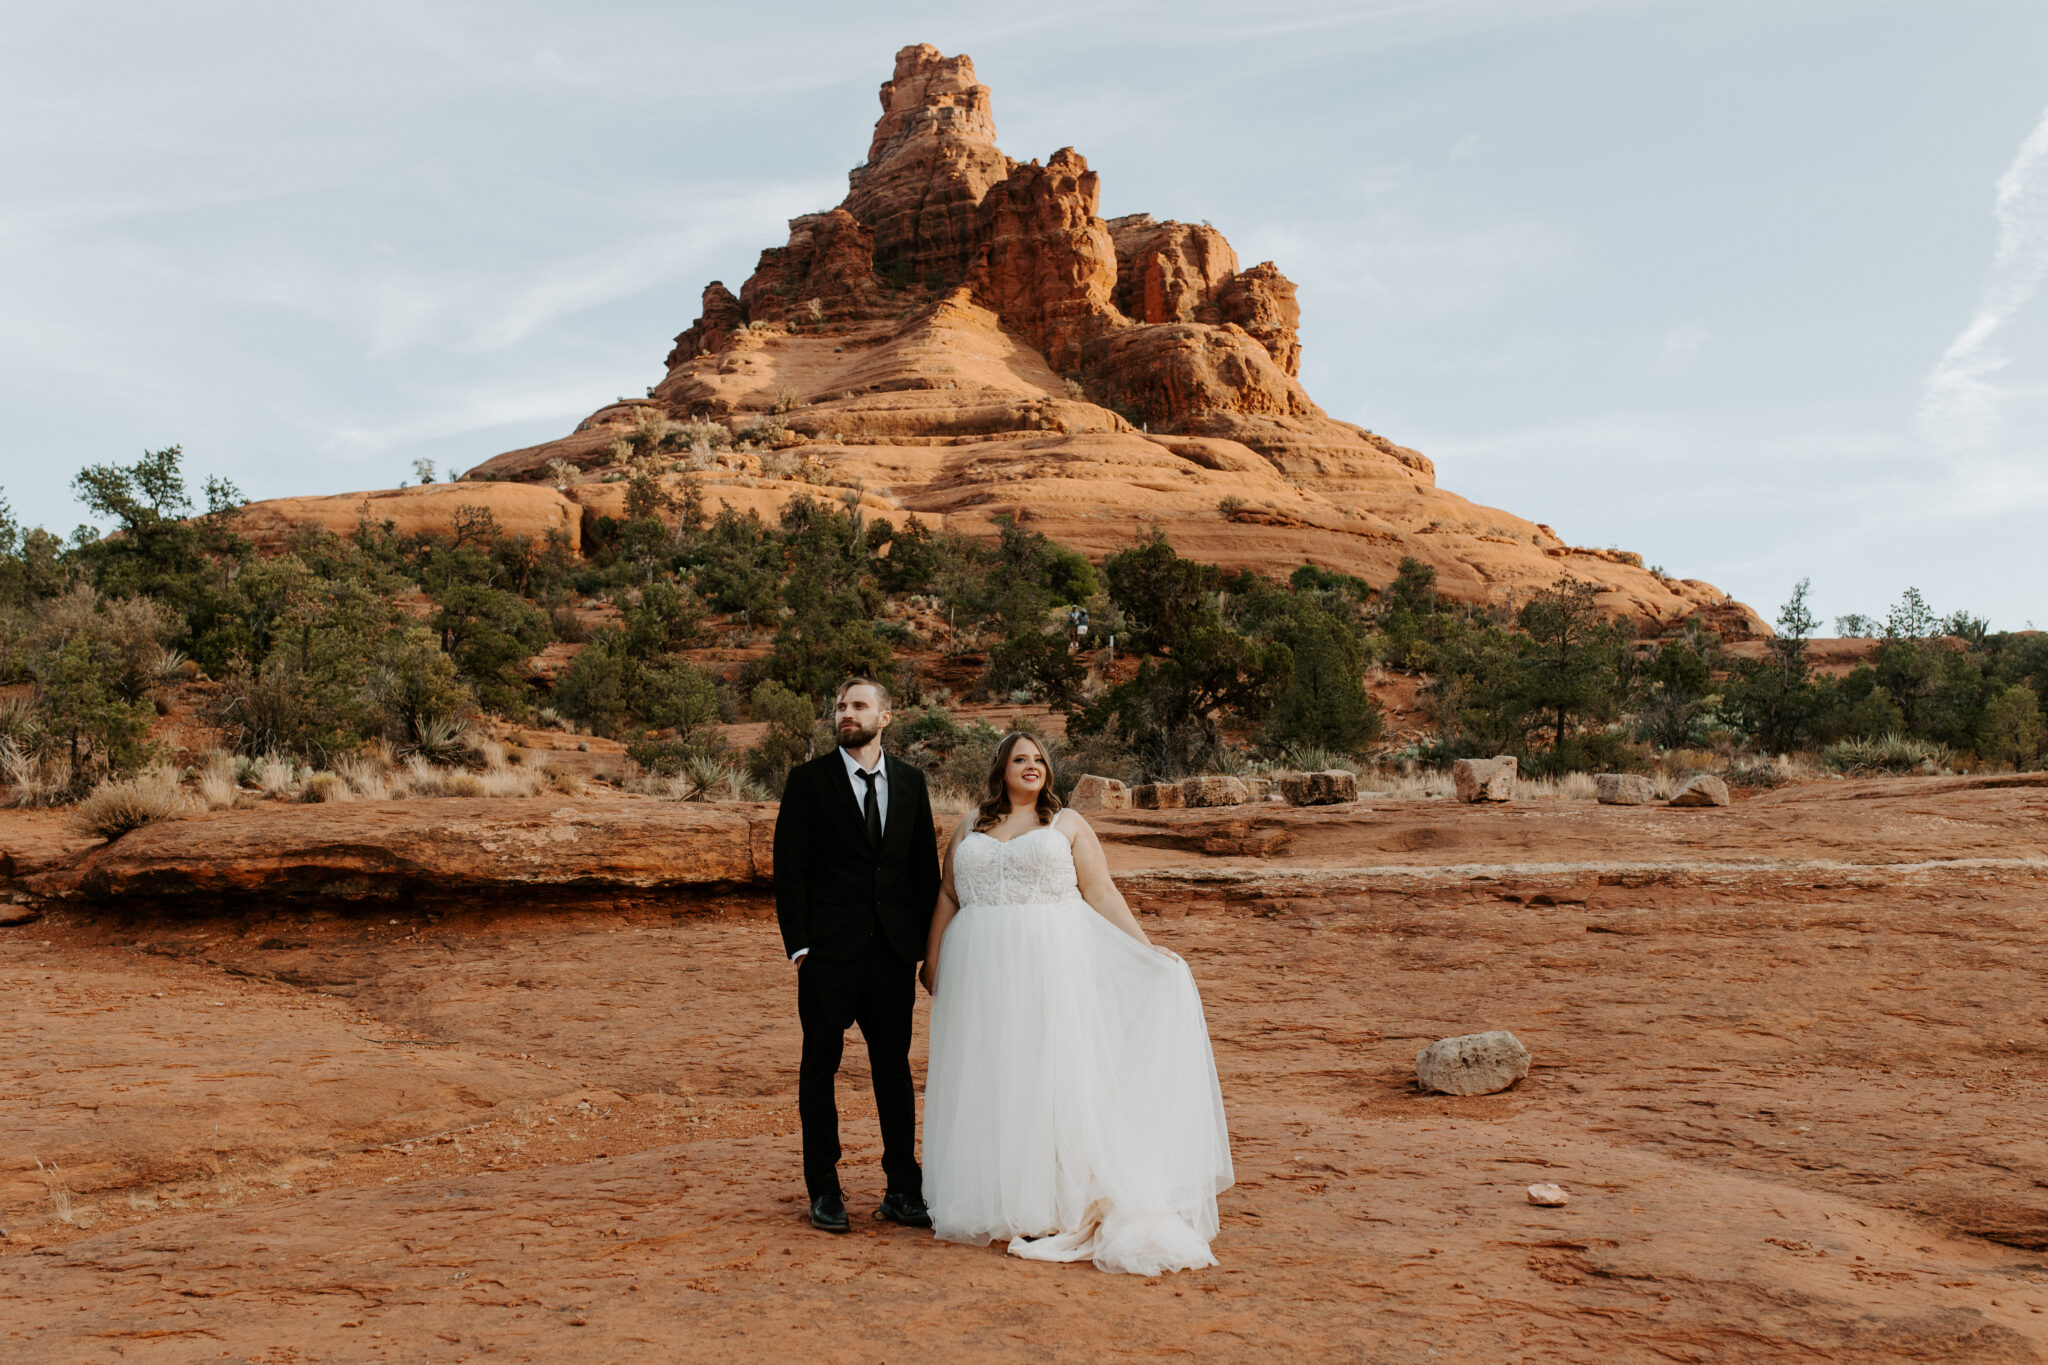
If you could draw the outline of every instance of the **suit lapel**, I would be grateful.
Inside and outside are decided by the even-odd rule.
[[[883,843],[884,850],[897,848],[906,844],[904,833],[908,828],[909,783],[905,775],[908,764],[884,753],[884,767],[887,777],[889,799],[884,822]]]
[[[852,837],[859,846],[869,847],[864,812],[859,801],[855,798],[842,751],[836,747],[826,758],[827,768],[823,778],[834,795],[828,798],[850,823]]]

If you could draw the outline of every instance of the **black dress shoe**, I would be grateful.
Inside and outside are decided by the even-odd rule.
[[[819,1195],[811,1201],[809,1215],[811,1224],[817,1229],[842,1234],[850,1231],[850,1222],[841,1197],[836,1194]]]
[[[876,1214],[880,1218],[906,1226],[927,1228],[931,1226],[931,1218],[925,1202],[920,1195],[891,1192],[886,1195]]]

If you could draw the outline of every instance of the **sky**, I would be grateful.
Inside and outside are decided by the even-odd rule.
[[[86,517],[69,484],[78,468],[178,443],[193,483],[219,473],[254,498],[396,486],[422,458],[449,472],[566,432],[596,407],[651,386],[710,278],[737,287],[793,215],[835,205],[865,147],[896,48],[919,41],[971,55],[992,96],[1001,146],[1020,160],[1074,145],[1102,175],[1103,211],[1213,222],[1248,264],[1272,258],[1301,290],[1304,385],[1325,409],[1427,453],[1443,487],[1730,591],[1769,618],[1802,577],[1821,616],[1878,615],[1907,588],[2013,629],[2048,616],[2048,7],[2037,0],[1355,0],[1341,4],[732,4],[446,0],[250,3],[13,0],[0,11],[0,489],[20,520],[67,532]]]

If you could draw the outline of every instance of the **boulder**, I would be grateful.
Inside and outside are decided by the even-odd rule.
[[[1172,783],[1152,784],[1142,784],[1131,788],[1129,792],[1129,807],[1136,809],[1180,809],[1184,803],[1179,785]]]
[[[1530,1053],[1509,1031],[1495,1030],[1443,1039],[1422,1048],[1415,1057],[1417,1080],[1425,1090],[1454,1095],[1482,1095],[1506,1090],[1529,1073]]]
[[[0,904],[0,926],[13,926],[33,922],[40,917],[41,911],[27,904],[12,903],[14,904]]]
[[[1067,804],[1071,808],[1081,812],[1126,809],[1130,803],[1130,791],[1122,781],[1095,775],[1084,775],[1077,783]]]
[[[1201,776],[1182,780],[1178,785],[1182,796],[1182,804],[1187,807],[1217,807],[1242,805],[1251,799],[1249,790],[1244,782],[1233,776]]]
[[[1633,774],[1609,774],[1596,775],[1596,796],[1599,804],[1624,805],[1644,805],[1654,800],[1654,784],[1650,778]]]
[[[1454,762],[1452,772],[1457,798],[1464,803],[1505,802],[1513,800],[1518,768],[1516,757],[1503,755],[1490,759],[1461,759]]]
[[[1569,1195],[1562,1187],[1552,1183],[1539,1183],[1527,1186],[1527,1196],[1529,1203],[1543,1207],[1563,1207],[1569,1203]]]
[[[1676,807],[1711,807],[1726,806],[1730,804],[1730,794],[1726,782],[1717,776],[1701,774],[1688,781],[1672,799],[1669,804]]]
[[[1293,774],[1279,779],[1282,797],[1291,805],[1302,806],[1337,804],[1357,800],[1357,778],[1352,772],[1339,769],[1315,773]]]

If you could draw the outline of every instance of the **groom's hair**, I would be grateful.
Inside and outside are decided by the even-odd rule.
[[[842,682],[834,694],[834,706],[838,703],[849,689],[858,686],[867,686],[875,689],[879,697],[879,710],[892,710],[892,700],[888,688],[883,684],[869,677],[856,675]]]

